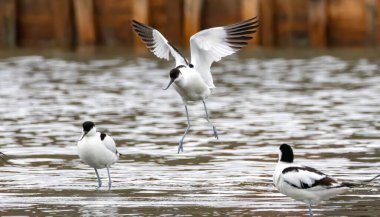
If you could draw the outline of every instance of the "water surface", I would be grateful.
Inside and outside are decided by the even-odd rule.
[[[219,63],[213,68],[214,82],[217,87],[207,102],[211,118],[219,131],[220,141],[213,137],[212,129],[205,120],[202,104],[197,103],[189,107],[192,127],[185,141],[184,153],[177,154],[177,144],[186,126],[186,119],[183,104],[173,88],[166,91],[162,90],[168,82],[168,73],[173,64],[158,61],[150,56],[141,58],[118,55],[95,55],[85,58],[72,54],[31,55],[27,53],[2,54],[0,61],[0,150],[11,158],[8,164],[0,163],[0,216],[110,216],[127,215],[150,216],[306,216],[306,206],[278,193],[272,184],[272,174],[277,160],[278,146],[283,143],[294,145],[297,162],[315,167],[342,180],[359,180],[368,179],[380,172],[380,63],[371,52],[349,57],[345,52],[329,53],[314,53],[279,51],[258,51],[229,58]],[[96,177],[93,170],[78,160],[76,142],[81,133],[81,123],[86,120],[95,121],[98,129],[112,135],[124,156],[112,167],[113,189],[109,192],[106,187],[96,190]],[[372,185],[346,193],[315,207],[315,214],[323,216],[377,216],[380,212],[379,180]],[[107,181],[106,170],[100,170],[104,185]]]

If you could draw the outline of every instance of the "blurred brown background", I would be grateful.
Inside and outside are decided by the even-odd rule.
[[[194,33],[205,28],[229,24],[256,16],[260,17],[260,28],[252,44],[262,46],[285,47],[309,47],[366,46],[370,47],[380,45],[380,0],[0,0],[0,47],[60,47],[73,49],[85,46],[133,46],[137,47],[144,46],[138,40],[132,31],[130,24],[131,18],[146,23],[158,29],[173,43],[183,47],[187,47],[189,37]]]

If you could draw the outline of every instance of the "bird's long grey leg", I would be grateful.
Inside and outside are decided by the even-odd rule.
[[[218,135],[216,128],[213,124],[209,118],[207,109],[206,104],[204,100],[202,100],[204,107],[206,115],[206,118],[209,123],[210,123],[213,128],[214,136],[217,140],[218,138],[219,140]]]
[[[187,105],[185,105],[186,114],[187,118],[188,125],[179,143],[178,150],[178,154],[181,150],[183,153],[183,143],[184,139],[188,132],[188,131],[190,128],[191,127],[190,120],[188,112]]]
[[[313,213],[311,205],[311,203],[308,204],[309,208],[309,216],[312,217],[313,217]]]
[[[98,188],[96,189],[99,189],[101,187],[102,183],[97,170],[95,167],[94,169],[97,176],[98,182]]]
[[[112,182],[109,170],[108,166],[107,168],[106,166],[109,180],[108,187],[109,185],[109,189],[107,190],[110,190],[112,186]]]

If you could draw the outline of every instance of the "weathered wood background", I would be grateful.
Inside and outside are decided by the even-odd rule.
[[[380,0],[0,0],[0,47],[55,47],[74,48],[97,45],[104,46],[130,46],[141,47],[142,45],[133,33],[130,24],[132,18],[148,24],[158,29],[170,40],[175,44],[184,47],[188,46],[188,40],[191,35],[201,29],[233,23],[255,16],[260,16],[260,30],[251,44],[263,46],[296,47],[324,47],[347,46],[380,46]]]

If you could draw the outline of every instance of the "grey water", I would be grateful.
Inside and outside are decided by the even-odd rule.
[[[279,144],[288,143],[294,147],[297,162],[315,167],[341,180],[366,180],[380,173],[380,62],[376,53],[363,51],[355,56],[345,52],[320,52],[260,50],[230,57],[214,65],[212,71],[216,88],[207,103],[211,119],[219,131],[219,140],[214,139],[212,129],[205,119],[202,103],[195,103],[189,106],[192,127],[185,141],[184,153],[177,154],[177,146],[186,126],[184,106],[173,88],[162,90],[168,83],[168,73],[174,63],[159,61],[151,55],[134,56],[94,54],[84,57],[74,53],[60,54],[3,53],[0,57],[0,151],[8,155],[9,162],[0,162],[0,216],[239,216],[307,216],[307,206],[278,193],[272,184],[272,175],[277,161]],[[109,192],[106,187],[96,190],[97,181],[94,171],[78,159],[76,143],[81,134],[81,123],[86,120],[95,121],[98,129],[113,136],[123,157],[111,168],[114,188]],[[314,211],[317,216],[380,216],[380,180],[373,184],[353,190],[316,206]],[[104,184],[108,182],[106,170],[99,170]]]

